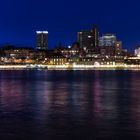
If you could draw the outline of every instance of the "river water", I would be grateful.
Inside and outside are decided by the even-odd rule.
[[[128,71],[35,71],[28,70],[30,71],[0,71],[0,140],[25,140],[29,139],[32,140],[80,140],[98,140],[102,139],[109,140],[117,140],[140,139],[140,72]]]

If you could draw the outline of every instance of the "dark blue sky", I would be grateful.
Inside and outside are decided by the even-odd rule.
[[[0,44],[8,43],[17,44],[30,45],[35,46],[36,37],[34,32],[37,30],[49,30],[49,46],[52,47],[59,42],[61,42],[66,45],[68,45],[75,41],[77,36],[77,31],[84,29],[90,29],[92,26],[92,24],[98,24],[101,34],[106,32],[115,33],[119,39],[123,41],[124,48],[132,49],[136,46],[140,44],[140,1],[136,0],[124,1],[126,0],[2,0],[0,6]]]

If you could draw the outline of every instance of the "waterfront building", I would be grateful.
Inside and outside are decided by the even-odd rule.
[[[51,53],[51,54],[48,58],[48,65],[65,65],[67,62],[67,58],[65,58],[62,54],[58,53]]]
[[[136,50],[135,48],[135,55],[138,57],[140,57],[140,48],[139,46]]]
[[[118,56],[122,55],[122,42],[121,41],[117,41],[115,44],[115,55]]]
[[[37,50],[46,51],[48,48],[48,31],[36,31],[37,37]]]
[[[3,53],[4,55],[3,56],[8,58],[12,58],[15,59],[13,58],[20,59],[25,59],[30,57],[30,54],[33,50],[33,48],[23,47],[16,47],[12,46],[14,47],[4,48],[3,49]]]

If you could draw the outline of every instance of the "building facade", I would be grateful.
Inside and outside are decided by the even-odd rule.
[[[137,49],[135,49],[135,55],[138,57],[140,57],[140,47],[137,47]]]
[[[37,50],[46,51],[48,48],[48,31],[38,31],[36,32],[37,36]]]
[[[84,30],[80,32],[78,32],[78,41],[80,45],[80,49],[81,48],[85,50],[88,49],[92,49],[96,47],[98,47],[99,34],[97,26],[95,26],[97,25],[93,26],[93,29],[85,31],[86,30]]]
[[[115,46],[115,45],[117,41],[117,39],[115,35],[113,34],[105,34],[99,38],[99,46],[103,47],[102,46],[104,47],[107,46]]]

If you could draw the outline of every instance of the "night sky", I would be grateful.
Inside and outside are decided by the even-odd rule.
[[[135,48],[136,46],[140,44],[140,1],[132,0],[128,1],[122,0],[3,0],[0,4],[0,44],[10,43],[12,44],[27,45],[35,47],[36,36],[35,31],[38,30],[49,30],[49,47],[51,48],[60,42],[65,45],[68,45],[75,41],[77,36],[77,32],[83,29],[90,29],[93,24],[97,24],[100,30],[100,34],[107,33],[114,33],[117,35],[118,39],[123,41],[123,47],[131,50]]]

